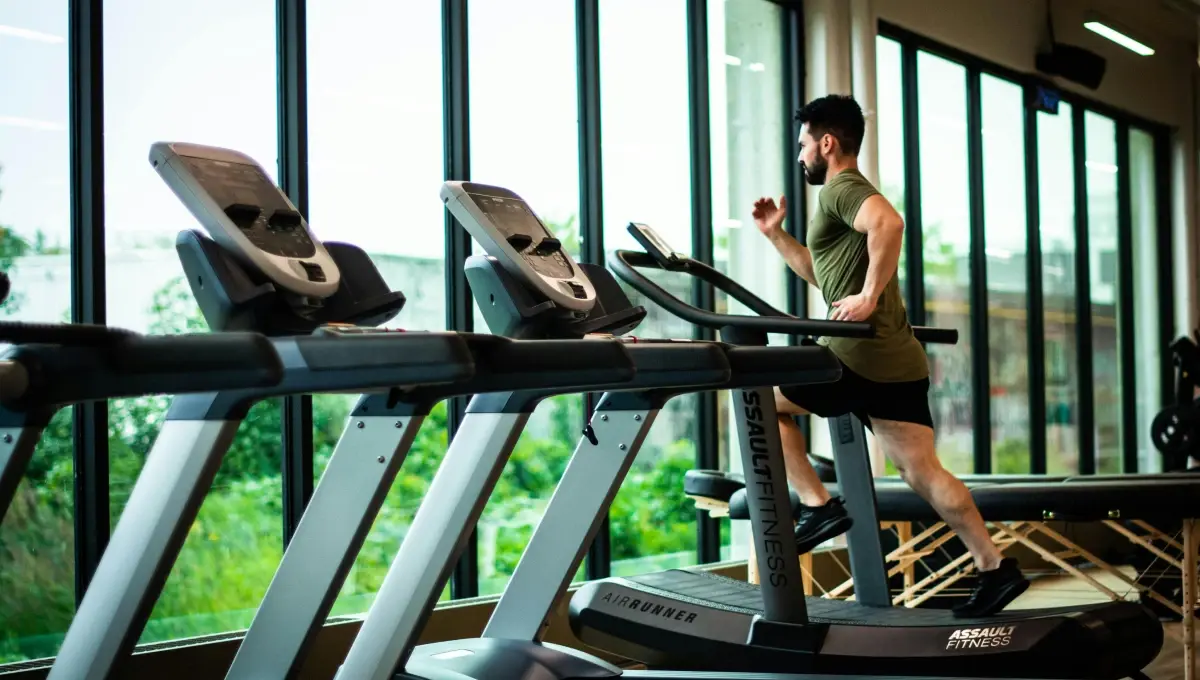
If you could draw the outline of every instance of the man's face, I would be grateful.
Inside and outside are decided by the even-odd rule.
[[[798,140],[801,148],[800,154],[798,159],[807,182],[812,185],[823,185],[827,179],[828,163],[822,153],[821,144],[811,134],[809,127],[805,125]]]

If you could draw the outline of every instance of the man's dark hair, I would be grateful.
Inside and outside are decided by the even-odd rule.
[[[854,155],[858,153],[865,133],[865,122],[861,107],[852,96],[831,94],[811,101],[795,114],[795,119],[799,125],[808,124],[810,134],[815,140],[826,134],[831,134],[837,139],[843,153]]]

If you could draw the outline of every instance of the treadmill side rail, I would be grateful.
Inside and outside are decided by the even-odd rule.
[[[424,416],[356,416],[352,414],[240,647],[225,678],[229,679],[294,678],[303,664],[309,642],[325,620],[402,465],[423,422]]]
[[[140,636],[207,491],[241,421],[166,420],[148,456],[106,550],[47,677],[53,680],[100,680],[114,677],[119,662],[128,656]]]
[[[570,584],[611,504],[657,415],[658,410],[610,411],[602,409],[606,394],[590,421],[597,444],[593,445],[586,437],[582,437],[550,501],[482,634],[483,638],[506,638],[521,641],[540,641],[548,613],[558,598]]]
[[[501,471],[529,417],[529,409],[516,413],[490,413],[468,412],[445,455],[407,534],[343,663],[335,677],[341,680],[388,680],[404,662],[464,546],[466,538],[485,507]]]

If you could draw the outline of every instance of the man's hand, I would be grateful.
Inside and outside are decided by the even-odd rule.
[[[867,320],[875,310],[878,301],[873,297],[860,293],[843,298],[833,303],[834,310],[830,316],[830,320],[859,322]]]
[[[756,225],[762,234],[769,236],[779,230],[786,216],[786,196],[780,196],[778,207],[772,198],[760,198],[754,204],[752,215]]]

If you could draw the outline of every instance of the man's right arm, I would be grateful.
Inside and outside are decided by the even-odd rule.
[[[812,259],[810,250],[782,229],[775,229],[767,238],[780,254],[793,272],[814,286],[819,288],[814,272]]]

